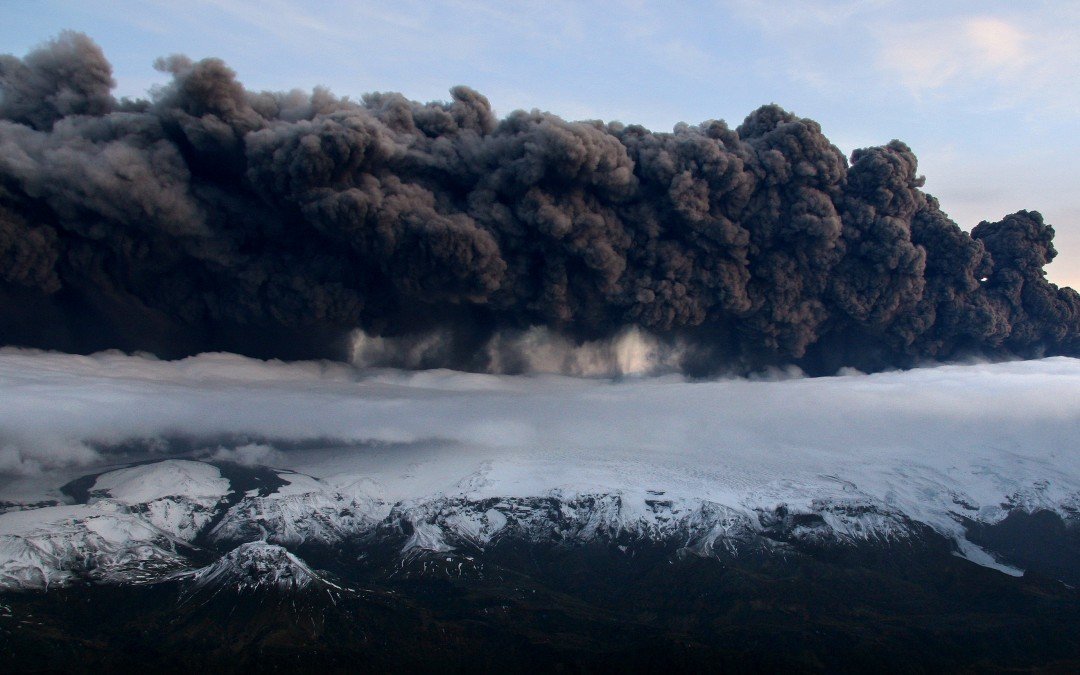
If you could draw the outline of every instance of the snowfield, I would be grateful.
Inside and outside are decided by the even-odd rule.
[[[783,526],[792,538],[837,543],[904,539],[926,527],[954,542],[957,554],[1016,575],[1020,572],[967,540],[964,522],[998,523],[1013,511],[1050,511],[1074,521],[1080,509],[1080,360],[1065,358],[991,364],[953,365],[871,375],[694,382],[675,376],[605,379],[357,369],[343,364],[266,362],[215,353],[174,362],[110,353],[87,357],[8,349],[0,351],[0,505],[0,588],[40,588],[85,577],[122,583],[186,569],[182,553],[199,537],[222,549],[260,540],[287,547],[361,541],[392,529],[406,534],[400,555],[484,547],[506,535],[574,542],[625,536],[678,540],[698,555],[762,542],[761,533]],[[225,475],[227,466],[263,471],[275,484],[241,489]],[[83,505],[57,489],[73,478],[95,474]]]

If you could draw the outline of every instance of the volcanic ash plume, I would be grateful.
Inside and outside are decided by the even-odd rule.
[[[964,233],[924,191],[913,152],[899,141],[854,152],[848,162],[814,123],[772,105],[759,108],[734,130],[717,120],[658,134],[635,125],[569,122],[547,113],[517,111],[498,121],[483,96],[463,86],[452,89],[450,102],[419,104],[396,94],[369,94],[356,102],[316,89],[310,93],[248,92],[221,60],[168,57],[157,64],[172,80],[146,100],[115,100],[110,64],[88,36],[66,33],[23,58],[0,56],[0,342],[81,352],[115,347],[172,357],[208,350],[229,350],[262,357],[393,356],[416,365],[511,371],[549,368],[558,361],[584,373],[601,361],[635,372],[661,363],[699,374],[793,365],[818,374],[850,365],[866,370],[972,355],[1080,354],[1080,295],[1047,282],[1042,268],[1054,258],[1053,230],[1036,211],[1022,211]]]

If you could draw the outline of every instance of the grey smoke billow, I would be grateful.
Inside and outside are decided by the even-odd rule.
[[[965,233],[922,190],[915,154],[899,140],[843,156],[814,123],[768,104],[733,129],[717,120],[658,134],[633,124],[566,121],[547,113],[518,111],[496,120],[485,97],[463,86],[451,90],[451,101],[423,104],[383,92],[352,102],[320,89],[280,93],[247,91],[221,60],[168,57],[156,64],[173,78],[148,100],[115,100],[110,64],[88,36],[68,32],[21,58],[0,56],[0,343],[86,352],[107,348],[147,350],[169,358],[214,349],[265,357],[341,357],[349,330],[390,337],[444,335],[439,366],[490,370],[492,336],[541,326],[568,340],[595,340],[635,327],[686,350],[684,368],[700,374],[793,364],[815,374],[852,366],[867,370],[966,356],[1080,355],[1080,294],[1047,282],[1042,268],[1054,258],[1053,230],[1036,211],[1022,211]]]

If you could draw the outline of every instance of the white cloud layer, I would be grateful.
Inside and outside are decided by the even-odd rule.
[[[259,443],[249,443],[232,448],[221,446],[208,455],[208,459],[215,461],[230,462],[246,466],[276,466],[286,464],[286,459],[284,453],[267,444]]]
[[[20,484],[56,485],[116,460],[93,449],[101,444],[182,434],[210,439],[230,435],[264,439],[256,444],[195,446],[196,457],[275,466],[314,475],[336,486],[364,485],[390,501],[460,491],[539,494],[552,489],[595,491],[646,488],[727,503],[750,497],[765,505],[775,495],[798,493],[800,485],[851,484],[883,501],[920,505],[919,491],[936,490],[947,503],[953,496],[984,505],[999,504],[1005,496],[1037,486],[1058,496],[1080,495],[1080,359],[1054,358],[1036,361],[946,366],[883,374],[759,381],[736,379],[694,383],[675,376],[611,380],[549,376],[495,376],[442,371],[364,370],[341,364],[262,362],[232,355],[210,354],[173,362],[109,353],[89,357],[0,349],[0,465],[7,478],[0,483],[0,500],[19,498]],[[151,442],[141,451],[148,457],[161,456]]]

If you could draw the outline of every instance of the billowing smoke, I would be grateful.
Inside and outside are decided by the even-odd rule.
[[[609,377],[658,374],[683,371],[686,348],[680,344],[666,344],[636,328],[630,328],[605,339],[574,341],[543,327],[535,327],[525,331],[498,331],[475,352],[470,365],[474,368],[496,373],[547,373],[591,377]],[[419,335],[394,338],[374,337],[358,331],[353,337],[349,361],[357,366],[420,369],[437,368],[453,359],[445,349],[453,343],[453,336],[447,332],[437,331]]]
[[[769,104],[732,129],[719,120],[657,134],[635,125],[568,122],[548,113],[517,111],[498,121],[483,95],[456,86],[449,102],[420,104],[391,93],[342,100],[325,91],[247,92],[221,60],[172,56],[157,63],[172,79],[148,100],[115,100],[110,64],[85,35],[66,33],[23,58],[0,56],[0,342],[82,352],[114,347],[174,357],[211,349],[285,358],[400,352],[402,361],[478,370],[527,371],[544,352],[582,365],[581,359],[612,358],[629,335],[662,361],[696,374],[792,364],[816,374],[851,366],[865,370],[973,355],[1029,356],[1080,353],[1080,294],[1047,282],[1042,268],[1054,257],[1053,230],[1036,211],[1022,211],[964,233],[922,190],[915,155],[900,141],[856,151],[848,161],[814,123]]]

